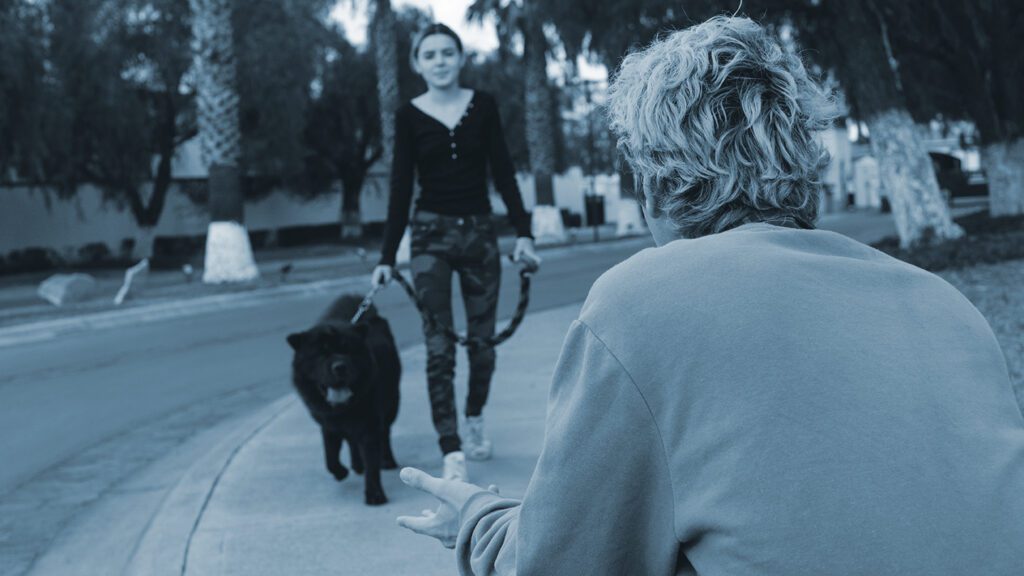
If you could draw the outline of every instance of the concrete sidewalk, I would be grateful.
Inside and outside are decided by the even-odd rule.
[[[261,418],[254,418],[232,434],[235,446],[221,445],[212,456],[196,464],[155,517],[133,561],[134,573],[217,575],[288,575],[352,574],[437,576],[455,573],[453,553],[431,539],[417,536],[397,527],[394,518],[436,506],[432,499],[401,484],[397,471],[384,471],[382,482],[391,502],[378,508],[363,505],[363,478],[354,474],[339,484],[324,469],[320,432],[296,397],[285,397]],[[548,386],[566,331],[581,306],[577,304],[528,316],[517,334],[498,349],[498,366],[486,412],[489,432],[496,446],[493,460],[469,463],[471,480],[480,485],[497,484],[506,496],[522,497],[542,445]],[[398,464],[418,467],[440,476],[441,461],[431,420],[425,380],[425,349],[419,344],[402,352],[403,373],[401,410],[392,435]],[[863,211],[825,215],[818,225],[870,243],[896,232],[890,215]],[[460,407],[465,397],[465,356],[460,352],[456,382]],[[347,447],[342,461],[348,463]]]
[[[250,421],[252,432],[240,431],[232,435],[242,439],[220,468],[201,461],[171,496],[152,522],[133,564],[135,574],[244,575],[451,575],[455,570],[453,554],[435,541],[409,533],[396,525],[394,518],[437,506],[432,499],[401,484],[397,471],[383,471],[383,481],[390,503],[374,508],[363,505],[363,478],[354,474],[339,484],[324,470],[320,432],[299,400],[285,400],[268,419]],[[472,481],[481,485],[498,484],[505,495],[522,497],[542,443],[548,386],[566,330],[579,311],[579,304],[527,316],[518,333],[498,349],[498,365],[486,413],[495,451],[492,461],[468,463]],[[402,352],[403,373],[401,409],[393,431],[393,446],[400,465],[418,467],[440,476],[441,458],[431,420],[425,380],[425,349],[416,345]],[[461,351],[456,382],[460,407],[465,398],[465,363]],[[348,465],[347,447],[342,461]]]

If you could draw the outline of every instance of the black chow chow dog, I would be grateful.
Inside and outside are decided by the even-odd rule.
[[[293,364],[293,384],[314,419],[321,427],[327,469],[339,482],[348,476],[348,470],[339,459],[343,440],[349,442],[352,469],[360,475],[365,470],[365,502],[369,505],[379,505],[388,502],[381,485],[380,470],[397,468],[390,444],[390,428],[396,418],[399,404],[400,358],[388,322],[371,306],[355,325],[350,322],[361,302],[361,296],[345,295],[337,299],[311,329],[287,336],[287,341],[294,351]]]

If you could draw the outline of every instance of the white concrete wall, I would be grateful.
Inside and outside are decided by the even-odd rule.
[[[138,229],[129,210],[103,201],[102,192],[94,186],[85,185],[72,200],[60,200],[53,192],[21,186],[0,188],[0,255],[28,247],[50,248],[73,260],[79,247],[101,241],[116,255],[123,240],[136,238]],[[252,231],[307,225],[338,223],[340,208],[340,186],[334,192],[309,201],[303,201],[282,191],[275,192],[259,202],[247,202],[245,208],[246,227]],[[209,222],[205,207],[193,204],[175,183],[169,191],[166,206],[156,230],[156,236],[197,236],[205,234]],[[362,193],[361,210],[363,222],[381,222],[386,218],[388,188],[386,176],[380,172],[369,175]],[[576,168],[555,178],[556,204],[583,214],[583,194],[590,181]],[[613,221],[617,213],[618,191],[618,175],[595,177],[595,191],[606,198],[606,220]],[[532,177],[522,173],[518,178],[526,206],[530,210],[536,202]],[[491,201],[495,212],[505,214],[505,206],[497,194],[492,192]]]
[[[880,208],[881,203],[881,184],[878,164],[874,157],[866,155],[858,159],[855,164],[854,182],[855,206],[860,207]]]
[[[590,192],[591,178],[585,176],[579,167],[573,167],[564,173],[555,176],[553,185],[556,206],[567,209],[578,214],[584,214],[584,194]],[[605,197],[605,222],[614,222],[618,213],[619,191],[619,174],[604,174],[593,177],[593,187],[594,193]],[[516,178],[527,210],[531,210],[536,203],[536,196],[533,176],[527,173],[519,173]],[[492,208],[495,213],[506,214],[506,209],[499,195],[492,190],[491,197]]]
[[[92,186],[83,186],[73,200],[59,200],[54,193],[21,186],[0,188],[0,255],[30,247],[51,248],[72,259],[80,247],[90,243],[103,242],[116,254],[123,240],[136,237],[138,230],[130,213],[126,208],[103,202],[101,191]],[[338,222],[340,209],[340,186],[333,193],[305,202],[280,190],[258,202],[247,202],[245,209],[246,226],[254,231],[294,226],[328,224]],[[605,221],[613,223],[619,213],[619,178],[617,174],[595,176],[592,182],[577,166],[554,178],[555,205],[584,215],[584,194],[591,189],[605,198]],[[846,199],[840,197],[848,182],[857,179],[858,205],[877,205],[877,191],[864,190],[870,185],[851,162],[851,147],[844,129],[822,132],[821,137],[834,158],[824,177],[833,190],[833,206],[842,206]],[[165,209],[156,230],[156,236],[197,236],[205,234],[208,224],[205,207],[195,205],[174,185],[169,193]],[[368,176],[362,195],[361,209],[363,222],[382,222],[387,215],[387,174],[377,171]],[[201,177],[196,147],[186,146],[175,159],[174,170],[175,177]],[[527,209],[532,209],[536,201],[532,175],[521,173],[517,178]],[[492,191],[491,200],[494,211],[503,214],[507,211],[499,196]]]
[[[831,160],[823,175],[823,181],[829,188],[831,194],[827,199],[823,197],[820,206],[820,213],[842,209],[845,205],[847,193],[851,192],[854,168],[852,158],[852,146],[845,127],[838,127],[821,133],[820,138],[830,154]]]
[[[52,192],[24,187],[0,188],[0,255],[16,250],[31,247],[51,248],[72,260],[80,247],[95,242],[103,242],[116,254],[123,240],[137,238],[138,228],[129,210],[103,201],[102,192],[94,186],[86,185],[70,200],[60,200]],[[281,193],[275,193],[260,202],[248,202],[245,207],[246,225],[252,231],[290,226],[338,222],[340,192],[307,202]],[[164,211],[156,228],[156,236],[196,236],[205,234],[209,221],[205,207],[195,205],[174,185],[169,192]],[[373,187],[368,187],[369,196],[373,194]]]

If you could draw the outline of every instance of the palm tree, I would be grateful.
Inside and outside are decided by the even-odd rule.
[[[243,282],[258,279],[259,273],[255,264],[247,232],[243,224],[244,208],[240,179],[239,160],[242,152],[239,123],[239,97],[236,86],[236,62],[234,53],[231,0],[189,0],[192,13],[193,52],[196,75],[197,115],[203,161],[208,168],[209,207],[211,220],[207,237],[203,281],[209,283]]]
[[[384,171],[388,174],[393,154],[395,113],[400,103],[399,86],[398,54],[395,17],[389,0],[373,0],[373,11],[370,34],[370,39],[373,49],[376,74],[381,134],[380,156],[383,160]],[[343,199],[342,214],[342,238],[360,237],[362,233],[360,214],[359,196],[358,191],[354,194],[349,194]]]
[[[555,151],[553,130],[560,126],[559,119],[553,117],[550,92],[547,73],[547,54],[549,47],[544,31],[544,22],[537,7],[537,0],[475,0],[468,10],[469,17],[478,21],[491,14],[498,20],[499,40],[507,46],[517,34],[522,38],[523,44],[525,71],[525,109],[526,123],[525,130],[528,153],[535,184],[536,202],[533,215],[534,234],[541,238],[560,240],[565,236],[560,213],[556,207],[553,191],[553,178],[555,171]]]

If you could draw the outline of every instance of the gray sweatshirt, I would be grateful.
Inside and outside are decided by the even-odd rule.
[[[1024,418],[1014,398],[1002,352],[985,319],[957,290],[939,278],[833,232],[748,224],[727,232],[645,250],[607,272],[595,284],[567,336],[551,387],[543,451],[522,502],[480,492],[464,506],[456,555],[462,575],[671,575],[740,576],[953,575],[1024,576]]]

